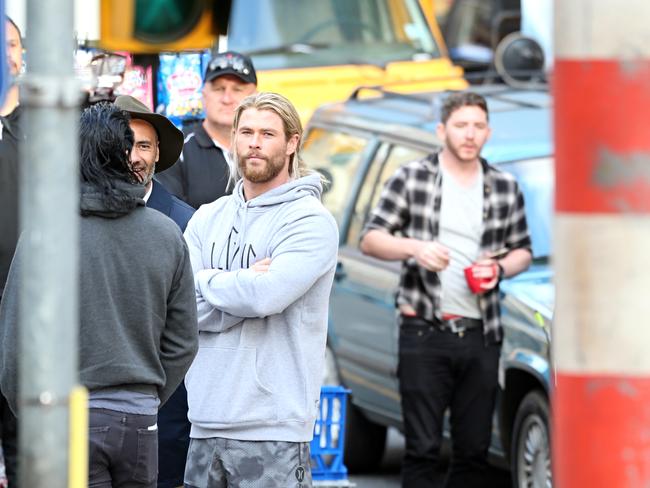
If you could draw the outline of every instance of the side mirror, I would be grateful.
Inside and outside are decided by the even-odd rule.
[[[545,60],[543,50],[540,44],[532,38],[524,36],[520,32],[516,32],[507,35],[498,45],[495,52],[494,61],[496,71],[508,85],[515,87],[530,87],[531,84],[540,83],[544,80],[544,64]]]

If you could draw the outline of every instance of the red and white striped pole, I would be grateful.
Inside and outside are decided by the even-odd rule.
[[[555,5],[555,43],[556,57],[554,79],[556,163],[556,224],[555,228],[556,312],[553,331],[553,351],[558,380],[553,395],[553,448],[554,486],[562,488],[604,487],[635,488],[650,486],[650,0],[556,0]]]

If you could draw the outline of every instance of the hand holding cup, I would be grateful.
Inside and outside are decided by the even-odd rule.
[[[477,294],[481,294],[492,289],[497,285],[499,277],[499,270],[497,262],[492,259],[482,259],[463,269],[467,282],[468,286],[471,292]]]

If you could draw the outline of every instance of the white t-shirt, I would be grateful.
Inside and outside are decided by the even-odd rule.
[[[482,234],[483,192],[483,172],[481,168],[475,181],[469,187],[463,186],[456,181],[453,176],[442,168],[442,192],[438,241],[450,250],[450,263],[448,267],[438,274],[440,278],[442,291],[441,302],[441,310],[443,314],[455,314],[471,318],[481,318],[478,297],[469,290],[463,269],[477,260],[480,254],[480,243]]]

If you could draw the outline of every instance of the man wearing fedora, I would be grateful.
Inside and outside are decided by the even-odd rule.
[[[140,101],[129,95],[121,95],[114,101],[115,105],[130,115],[130,126],[134,134],[134,143],[130,155],[130,164],[139,181],[145,186],[146,192],[144,198],[146,206],[157,210],[171,218],[183,232],[194,212],[193,208],[167,191],[164,186],[153,179],[155,173],[166,170],[176,162],[183,148],[183,134],[171,121],[161,114],[154,113]],[[158,488],[174,488],[182,485],[186,457],[189,444],[189,435],[191,426],[187,417],[187,393],[183,381],[158,413],[158,439],[159,463]]]
[[[162,212],[176,222],[183,232],[194,211],[193,208],[173,195],[161,184],[154,180],[154,174],[164,171],[173,166],[177,160],[183,148],[183,134],[171,121],[164,116],[153,112],[145,105],[134,97],[127,95],[119,95],[115,101],[115,105],[130,115],[130,126],[134,134],[134,144],[130,156],[131,165],[140,182],[145,186],[146,192],[144,198],[147,206]]]
[[[248,56],[232,51],[216,54],[205,71],[202,97],[206,118],[194,127],[185,138],[185,144],[179,162],[168,170],[156,175],[156,179],[160,182],[172,193],[193,207],[197,209],[203,204],[210,203],[229,192],[228,186],[232,164],[230,153],[232,128],[235,109],[245,97],[256,92],[257,86],[257,77],[252,61]]]

